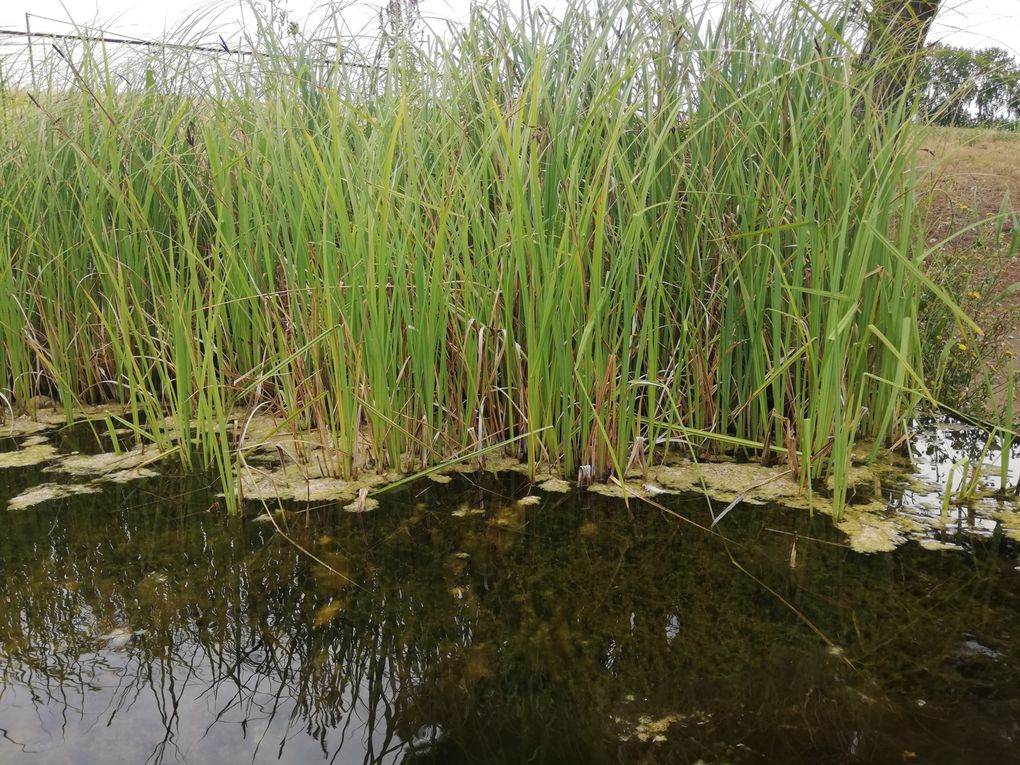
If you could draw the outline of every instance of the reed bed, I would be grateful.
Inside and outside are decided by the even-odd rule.
[[[477,10],[465,26],[440,36],[388,35],[363,67],[326,61],[291,37],[262,35],[262,54],[232,68],[163,57],[134,81],[114,77],[101,47],[61,61],[75,85],[29,94],[9,84],[3,88],[0,142],[0,387],[15,406],[41,393],[60,398],[71,417],[77,402],[122,401],[139,436],[178,453],[187,465],[216,467],[231,495],[237,443],[230,425],[240,411],[272,412],[331,448],[326,472],[345,478],[376,468],[412,471],[495,445],[537,467],[596,480],[674,454],[738,449],[787,460],[804,482],[831,476],[837,510],[844,501],[851,448],[865,438],[880,446],[898,440],[924,390],[918,323],[919,296],[926,289],[949,301],[922,273],[927,250],[916,205],[912,111],[902,102],[880,112],[866,99],[877,73],[857,70],[844,36],[853,32],[845,12],[786,4],[772,16],[747,15],[736,1],[713,22],[684,0],[650,4],[627,0],[609,5],[576,4],[558,21],[539,11]]]

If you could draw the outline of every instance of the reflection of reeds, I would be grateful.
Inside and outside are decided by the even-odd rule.
[[[25,558],[22,571],[4,570],[5,575],[34,577],[32,585],[17,597],[18,606],[0,609],[0,682],[5,686],[28,688],[36,705],[62,707],[72,716],[130,717],[134,704],[150,705],[164,724],[165,732],[150,761],[172,760],[179,743],[178,709],[197,702],[209,711],[209,725],[236,723],[257,735],[281,731],[284,739],[264,742],[266,746],[282,746],[289,735],[302,730],[319,741],[324,753],[338,730],[354,728],[358,746],[367,745],[366,762],[391,762],[403,742],[395,738],[390,698],[401,686],[392,665],[400,651],[380,640],[386,625],[369,625],[368,629],[314,629],[311,611],[297,607],[295,583],[309,582],[305,561],[287,546],[272,548],[254,569],[245,561],[246,551],[233,550],[223,535],[201,571],[171,578],[153,577],[134,564],[140,552],[153,564],[174,567],[150,541],[121,554],[73,546],[58,533],[48,555]],[[115,651],[103,650],[104,624],[122,624],[126,635],[139,630],[129,644]],[[49,566],[57,566],[68,587],[51,589],[44,575]],[[196,537],[188,535],[173,547],[186,555]],[[174,530],[148,528],[154,541]],[[138,531],[127,521],[109,534]],[[408,655],[400,665],[413,668],[417,661]]]
[[[15,299],[0,301],[0,380],[23,402],[45,381],[65,400],[126,400],[151,440],[220,471],[233,498],[229,428],[237,407],[264,403],[335,450],[326,471],[347,476],[369,467],[407,469],[531,433],[514,451],[573,476],[621,471],[636,443],[764,446],[808,452],[790,465],[835,474],[836,504],[842,504],[851,442],[902,433],[904,416],[924,386],[918,363],[917,296],[925,287],[911,164],[910,114],[861,107],[874,72],[850,71],[842,15],[816,17],[787,2],[772,16],[746,16],[735,0],[717,25],[702,24],[690,1],[574,6],[557,22],[538,12],[517,19],[502,6],[475,12],[467,26],[440,41],[387,37],[376,66],[355,69],[321,62],[299,37],[264,33],[259,54],[223,72],[169,51],[135,82],[108,81],[101,48],[74,62],[74,87],[28,98],[0,90],[6,143],[0,169],[7,204],[0,206],[0,290]]]
[[[783,517],[763,509],[747,526],[730,523],[742,565],[788,600],[847,652],[858,671],[845,677],[816,636],[753,579],[736,571],[715,536],[678,532],[670,521],[643,513],[633,524],[615,507],[590,497],[588,512],[511,505],[528,516],[524,535],[496,523],[506,501],[490,491],[437,495],[416,487],[409,497],[428,503],[411,514],[381,510],[368,515],[313,513],[295,538],[359,582],[357,587],[316,564],[263,526],[157,505],[142,512],[110,510],[124,503],[81,496],[59,516],[44,510],[13,516],[0,541],[0,682],[5,689],[28,689],[39,708],[64,710],[68,719],[160,719],[165,730],[144,730],[154,746],[151,762],[170,761],[205,734],[245,735],[267,755],[308,736],[330,757],[340,749],[369,763],[398,762],[419,730],[436,730],[478,761],[517,763],[537,747],[564,754],[562,761],[602,761],[616,739],[612,719],[635,720],[643,714],[708,714],[714,736],[736,724],[745,735],[798,734],[788,708],[817,693],[804,736],[853,731],[894,697],[940,701],[927,672],[911,672],[919,640],[936,671],[973,624],[1009,625],[1015,617],[996,586],[999,558],[976,549],[973,566],[961,567],[948,558],[916,559],[917,577],[903,577],[899,565],[864,565],[839,546],[815,544],[802,534],[797,569],[788,568],[789,538],[764,532]],[[119,651],[99,651],[98,637],[118,625],[137,634]],[[453,518],[449,508],[482,502],[486,517]],[[339,601],[344,608],[332,619],[316,619],[325,605]],[[821,702],[843,692],[858,701]]]

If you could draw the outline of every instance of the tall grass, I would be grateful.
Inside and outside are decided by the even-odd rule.
[[[65,401],[127,401],[139,432],[232,480],[228,423],[238,409],[264,404],[336,447],[328,472],[343,476],[387,466],[407,470],[523,435],[511,448],[530,463],[598,476],[622,471],[637,442],[654,458],[674,443],[703,452],[736,443],[784,449],[805,482],[833,474],[837,509],[843,505],[851,446],[864,437],[883,443],[900,435],[923,389],[917,316],[925,253],[915,205],[911,114],[902,103],[880,113],[866,101],[875,73],[854,71],[845,13],[808,13],[789,4],[770,17],[744,15],[736,2],[713,24],[685,0],[650,4],[629,0],[606,6],[577,3],[559,21],[537,11],[514,15],[502,6],[475,12],[466,26],[439,37],[390,36],[367,67],[318,61],[315,52],[286,35],[262,39],[263,51],[240,71],[165,59],[134,86],[114,77],[100,48],[64,62],[77,86],[32,95],[4,90],[0,163],[0,387],[18,402],[51,390]]]

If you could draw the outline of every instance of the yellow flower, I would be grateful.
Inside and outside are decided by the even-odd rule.
[[[968,296],[974,298],[975,300],[979,300],[981,298],[981,294],[979,292],[975,291],[971,291],[967,293]]]
[[[959,343],[958,346],[959,350],[964,351],[968,350],[967,349],[967,345],[963,343]]]

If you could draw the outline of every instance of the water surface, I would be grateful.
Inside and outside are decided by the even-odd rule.
[[[862,555],[850,551],[827,519],[771,507],[737,507],[713,534],[643,503],[632,504],[633,521],[620,501],[583,494],[544,495],[537,505],[516,502],[533,491],[520,476],[458,477],[446,487],[425,481],[383,496],[379,510],[358,515],[328,505],[282,519],[284,534],[254,516],[228,518],[202,478],[145,480],[3,514],[0,548],[0,762],[5,763],[527,763],[1020,763],[1020,576],[1017,546],[995,532],[962,538],[963,551],[931,552],[911,542],[892,554]],[[43,479],[37,468],[3,472],[2,500]],[[662,504],[701,525],[711,522],[705,500],[671,498]]]

